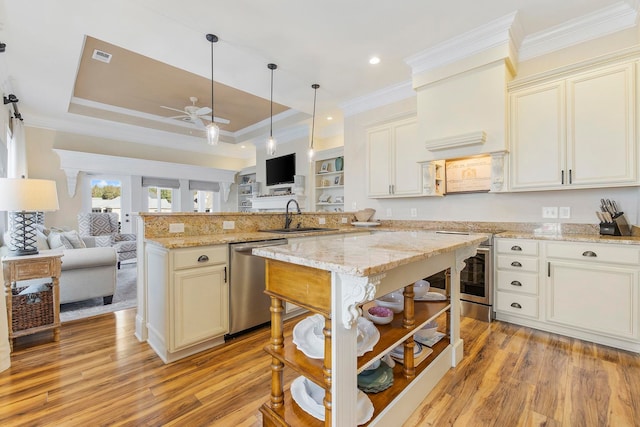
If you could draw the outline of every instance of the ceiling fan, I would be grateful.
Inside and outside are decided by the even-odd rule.
[[[170,119],[178,119],[195,124],[199,128],[204,130],[205,126],[202,119],[212,121],[211,113],[212,109],[209,107],[198,107],[196,104],[199,98],[195,97],[189,97],[189,99],[193,104],[185,106],[183,110],[165,106],[159,106],[162,108],[182,113],[182,114],[176,116],[168,117]],[[230,120],[218,117],[215,117],[215,123],[229,124]]]

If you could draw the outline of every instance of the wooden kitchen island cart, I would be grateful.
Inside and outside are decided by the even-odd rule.
[[[347,236],[324,240],[304,242],[295,246],[281,246],[256,249],[253,254],[267,258],[266,292],[272,299],[271,338],[265,349],[272,357],[272,383],[270,400],[261,407],[264,426],[358,426],[357,405],[358,401],[357,374],[399,345],[404,345],[404,361],[394,369],[394,384],[382,392],[367,395],[375,407],[372,416],[364,425],[398,425],[408,417],[449,369],[462,359],[462,341],[459,334],[459,273],[464,265],[464,260],[473,254],[484,237],[476,235],[445,235],[428,232],[390,232],[354,237]],[[298,350],[290,337],[284,337],[282,317],[284,301],[292,302],[324,317],[324,359],[310,359]],[[380,337],[373,350],[357,357],[357,322],[363,304],[396,290],[404,291],[404,313],[397,314],[391,324],[378,326]],[[284,391],[283,372],[285,368],[292,369],[325,390],[323,422],[303,411],[293,400],[289,391]],[[413,359],[414,333],[428,322],[443,315],[447,316],[447,337],[435,345],[427,358],[415,364]],[[443,301],[414,302],[413,282],[443,270],[450,271],[449,298]]]

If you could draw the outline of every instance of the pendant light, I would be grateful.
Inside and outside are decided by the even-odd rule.
[[[211,46],[211,118],[211,122],[206,126],[207,142],[208,144],[213,146],[218,145],[219,140],[220,130],[218,126],[215,122],[214,105],[214,81],[213,72],[214,62],[213,49],[214,43],[218,42],[218,37],[213,34],[207,34],[206,39],[210,42]]]
[[[266,143],[266,152],[268,156],[273,156],[276,152],[277,141],[273,136],[273,73],[276,68],[277,70],[277,65],[270,62],[267,66],[271,71],[271,81],[270,104],[270,135]]]
[[[313,161],[315,153],[314,152],[314,137],[315,119],[316,107],[316,103],[317,89],[321,86],[318,84],[313,84],[311,86],[314,90],[314,99],[313,108],[312,123],[311,136],[309,148],[308,153],[308,157],[309,163]]]

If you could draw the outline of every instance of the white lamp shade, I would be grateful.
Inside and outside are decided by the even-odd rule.
[[[0,178],[0,211],[18,211],[31,212],[54,211],[59,209],[56,182],[51,180],[15,178]]]

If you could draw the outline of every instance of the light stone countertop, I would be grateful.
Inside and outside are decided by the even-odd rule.
[[[520,232],[510,231],[499,233],[494,235],[494,238],[527,239],[573,242],[602,243],[612,244],[633,245],[640,245],[640,236],[614,236],[590,234],[570,234],[550,233]]]
[[[267,232],[261,231],[220,233],[197,236],[166,237],[148,238],[144,242],[169,249],[173,249],[202,246],[236,243],[270,240],[285,238],[291,238],[321,236],[332,235],[342,235],[348,233],[360,232],[365,231],[354,227],[343,227],[325,231],[290,233],[292,232],[282,233]]]
[[[397,231],[385,232],[381,231],[364,236],[338,236],[334,239],[327,239],[294,243],[288,245],[259,248],[253,250],[254,255],[314,268],[356,276],[368,276],[381,273],[400,266],[472,245],[477,245],[486,239],[486,235],[476,234],[463,235],[451,234],[439,234],[429,231]]]

